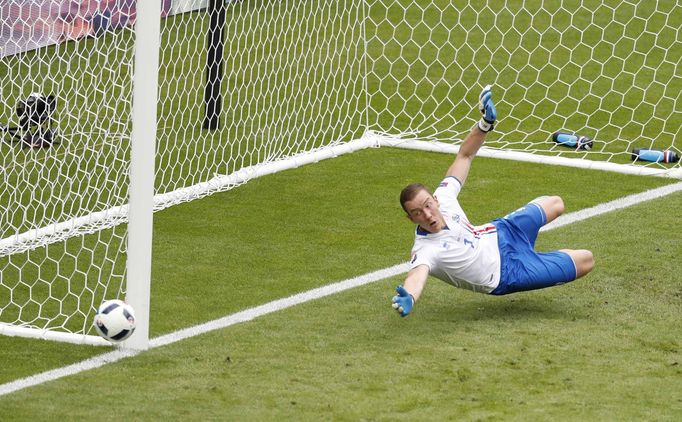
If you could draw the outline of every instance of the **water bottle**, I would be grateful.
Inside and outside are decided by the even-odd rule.
[[[590,138],[573,134],[557,132],[552,135],[552,139],[559,144],[577,149],[592,150],[593,142]]]
[[[675,152],[668,150],[647,149],[643,148],[635,148],[632,152],[631,159],[634,161],[647,161],[652,162],[673,163],[679,161],[679,156]]]

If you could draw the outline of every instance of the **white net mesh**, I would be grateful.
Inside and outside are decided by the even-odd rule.
[[[489,147],[629,164],[633,148],[671,149],[679,155],[681,149],[674,141],[680,133],[682,114],[679,95],[682,78],[680,67],[682,10],[677,2],[570,1],[556,2],[529,1],[477,2],[369,0],[368,47],[368,92],[370,96],[370,126],[384,132],[405,137],[450,141],[463,138],[478,116],[471,112],[481,88],[492,83],[499,119],[496,129],[486,142]],[[569,149],[552,141],[554,132],[574,133],[594,139],[592,151]],[[668,167],[652,163],[637,163],[641,165]]]
[[[163,21],[160,79],[160,96],[157,193],[166,193],[209,180],[216,174],[229,174],[241,168],[280,159],[294,154],[345,141],[361,136],[363,69],[362,65],[361,4],[348,0],[335,2],[232,1],[226,4],[226,22],[224,28],[223,111],[219,117],[222,124],[218,131],[204,131],[204,83],[206,76],[207,34],[210,29],[208,12],[203,9],[172,16]],[[184,6],[194,10],[201,2],[185,3]]]
[[[124,293],[126,225],[127,214],[135,28],[135,2],[126,0],[97,1],[13,0],[0,6],[2,106],[0,118],[6,130],[1,154],[5,179],[0,208],[3,230],[0,242],[0,323],[92,334],[91,314],[103,298],[119,297]],[[211,29],[206,1],[163,1],[162,10],[156,173],[156,210],[234,186],[259,173],[253,167],[360,137],[364,105],[361,18],[362,5],[355,2],[226,2],[225,11],[222,91],[223,105],[218,130],[203,130],[205,107],[204,98],[208,34]],[[21,117],[14,105],[33,93],[56,96],[56,108],[47,121],[17,129]],[[44,134],[49,128],[55,136],[46,140]],[[241,170],[236,177],[225,177]]]
[[[80,4],[68,1],[12,1],[0,3],[0,56],[0,75],[1,91],[0,122],[5,130],[0,151],[4,183],[0,196],[0,226],[2,230],[0,244],[0,322],[17,325],[85,333],[91,328],[88,316],[104,295],[113,297],[121,295],[125,269],[124,252],[125,226],[116,226],[124,219],[119,215],[106,219],[93,218],[94,213],[111,214],[111,209],[127,204],[127,167],[129,148],[133,44],[132,30],[124,25],[119,29],[104,32],[93,23],[107,11],[91,9],[90,2]],[[46,110],[42,101],[49,96],[56,97],[56,105]],[[87,33],[101,35],[82,38]],[[85,238],[82,233],[97,233]]]
[[[162,0],[156,173],[156,210],[235,186],[258,172],[252,169],[302,153],[338,146],[372,131],[402,138],[454,142],[463,138],[478,118],[474,108],[480,88],[491,82],[500,119],[487,141],[488,147],[554,156],[573,157],[628,165],[634,147],[681,151],[675,141],[682,123],[680,58],[682,54],[682,8],[675,2],[580,1],[546,2],[539,1],[474,2],[386,0],[295,1],[247,0],[224,2],[225,26],[212,27],[207,0]],[[136,6],[135,0],[9,0],[0,2],[0,118],[5,142],[0,146],[0,157],[4,184],[0,196],[0,323],[91,334],[90,317],[101,298],[120,297],[125,289],[125,253],[134,57]],[[209,33],[224,30],[220,124],[218,130],[204,130],[206,65]],[[550,140],[554,132],[576,133],[594,139],[592,151],[564,147]],[[640,162],[637,166],[678,169],[680,164]],[[47,103],[50,94],[56,97],[54,111]],[[228,178],[242,170],[245,177]]]

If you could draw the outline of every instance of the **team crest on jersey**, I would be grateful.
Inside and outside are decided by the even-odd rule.
[[[446,187],[448,186],[448,182],[446,181],[442,181],[439,185],[439,187]]]

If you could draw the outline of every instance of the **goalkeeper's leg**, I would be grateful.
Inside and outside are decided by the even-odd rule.
[[[564,203],[561,197],[557,196],[542,196],[531,201],[531,203],[534,203],[540,206],[544,212],[545,216],[545,220],[544,224],[549,223],[555,219],[559,216],[563,214],[565,207]]]
[[[539,231],[541,227],[552,221],[564,212],[564,204],[562,199],[558,196],[542,196],[531,201],[524,206],[506,215],[503,219],[512,224],[524,233],[530,245],[534,247]]]
[[[561,197],[557,196],[545,196],[543,197],[537,198],[531,202],[540,206],[544,211],[546,219],[545,224],[549,223],[564,213],[565,207],[564,203]],[[590,272],[594,266],[594,258],[592,252],[588,250],[582,250],[562,249],[561,251],[568,254],[572,259],[576,268],[576,278],[580,278]]]
[[[587,250],[560,249],[560,251],[565,253],[569,255],[573,261],[575,265],[576,269],[576,278],[580,278],[588,273],[593,269],[595,264],[593,255],[591,251]]]

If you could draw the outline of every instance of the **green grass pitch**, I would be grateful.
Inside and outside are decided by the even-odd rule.
[[[85,420],[114,415],[136,420],[586,420],[679,420],[682,416],[682,358],[681,351],[682,277],[675,265],[682,254],[677,232],[681,193],[540,234],[538,248],[590,248],[598,265],[589,276],[566,286],[498,298],[456,290],[433,278],[412,316],[401,320],[389,306],[398,276],[141,354],[104,367],[0,397],[0,414],[13,420]],[[493,78],[500,87],[511,86],[499,111],[510,139],[541,135],[557,126],[599,125],[604,111],[592,114],[597,95],[613,86],[617,98],[608,95],[602,104],[625,107],[601,133],[623,139],[608,146],[607,152],[620,152],[640,134],[664,145],[657,128],[620,120],[646,113],[658,94],[680,91],[679,47],[660,54],[661,44],[680,44],[675,33],[646,34],[638,44],[626,39],[658,27],[679,28],[682,15],[673,1],[657,2],[669,15],[647,14],[646,7],[622,2],[565,2],[579,11],[571,16],[556,9],[555,28],[545,14],[519,16],[515,24],[538,29],[521,36],[505,33],[507,46],[551,51],[562,24],[572,18],[577,29],[609,17],[626,22],[628,8],[638,15],[618,38],[618,26],[606,38],[616,49],[635,52],[622,62],[626,72],[586,84],[572,80],[610,57],[606,43],[592,51],[580,46],[572,54],[586,64],[583,68],[563,63],[566,49],[512,57],[525,72],[493,74],[502,56],[491,57],[482,75],[473,66],[421,66],[438,55],[442,65],[455,53],[431,43],[449,37],[444,25],[430,34],[408,24],[423,17],[457,27],[452,36],[469,35],[469,44],[483,43],[485,35],[471,24],[473,9],[463,9],[461,17],[445,13],[452,1],[435,0],[430,8],[400,0],[386,10],[374,1],[368,17],[408,23],[370,28],[369,51],[373,73],[368,82],[370,97],[356,94],[363,89],[355,50],[324,62],[319,74],[305,74],[319,89],[285,102],[294,91],[259,96],[261,87],[249,83],[247,78],[272,71],[276,62],[229,72],[225,95],[255,100],[231,109],[223,131],[211,135],[192,125],[200,121],[202,37],[175,46],[161,61],[189,79],[162,82],[160,116],[172,115],[160,126],[157,188],[163,191],[190,184],[244,165],[229,155],[244,145],[257,147],[252,128],[269,125],[274,131],[262,134],[308,139],[311,147],[345,135],[349,139],[362,135],[360,108],[369,100],[372,111],[367,117],[379,126],[414,131],[428,137],[456,137],[469,128],[476,111],[450,108],[464,96],[476,103],[470,85]],[[452,156],[387,149],[372,149],[259,179],[238,188],[155,214],[152,285],[151,336],[156,337],[293,294],[407,261],[413,233],[398,204],[397,194],[406,183],[419,180],[434,187],[452,160]],[[103,95],[125,95],[128,68],[116,69],[114,85],[87,73],[79,81],[52,77],[62,91],[76,91],[72,109],[83,128],[99,120],[109,139],[78,131],[63,147],[26,156],[16,144],[0,150],[6,185],[64,178],[56,186],[87,186],[80,202],[95,205],[104,194],[126,201],[126,185],[123,172],[99,172],[122,165],[129,152],[114,118],[128,109],[86,107]],[[560,194],[571,212],[669,183],[665,180],[478,158],[460,199],[471,221],[482,224],[542,194]],[[104,354],[106,349],[0,336],[0,384]],[[112,54],[88,57],[89,44],[106,40],[86,40],[0,62],[7,74],[56,71],[77,51],[74,67],[100,61],[110,67],[133,46],[124,36]],[[31,257],[43,265],[23,268],[23,257],[2,258],[4,278],[21,268],[24,277],[59,270],[74,276],[55,282],[54,291],[83,282],[97,271],[121,273],[122,268],[91,269],[92,256],[65,253],[44,257],[39,250]],[[105,246],[113,231],[67,241],[62,252],[80,249],[84,241],[96,257],[122,248],[120,244]],[[32,227],[29,219],[39,220],[62,210],[31,207],[25,215],[13,210],[0,216],[3,227]],[[281,29],[280,47],[297,42],[293,55],[318,39],[298,35],[294,27]],[[0,205],[54,194],[49,191],[1,191]],[[207,22],[194,13],[164,21],[167,36],[191,19],[200,33]],[[241,30],[249,34],[239,42],[259,40],[260,35],[234,12],[229,40]],[[351,83],[339,91],[326,73],[350,62],[341,72]],[[275,125],[277,106],[294,108],[307,103],[280,127]],[[565,38],[591,43],[601,34],[571,30]],[[323,8],[318,17],[303,16],[304,9],[278,8],[290,18],[328,19]],[[542,85],[553,95],[586,99],[578,104],[569,98],[555,103],[542,101]],[[291,73],[307,69],[303,64],[325,59],[322,49],[315,49]],[[350,31],[327,47],[337,53],[358,33]],[[21,96],[23,87],[13,83],[0,88],[5,99]],[[485,14],[503,28],[513,20],[509,12]],[[246,0],[235,6],[265,14],[273,11]],[[247,43],[254,58],[262,57],[269,44]],[[177,124],[189,133],[192,142],[176,145]],[[456,61],[471,63],[476,51],[463,47]],[[435,114],[423,115],[410,97],[429,96],[423,108]],[[665,120],[670,101],[657,105],[655,122]],[[640,61],[641,53],[652,51],[661,64]],[[168,165],[192,153],[196,158],[168,170]],[[266,148],[248,158],[261,162],[271,151]],[[322,92],[329,108],[308,98]],[[503,33],[493,30],[485,40],[496,43]],[[523,2],[529,10],[541,9],[541,1]],[[359,24],[359,9],[343,17]],[[422,85],[411,84],[408,77],[426,76]],[[76,297],[66,297],[61,303],[78,307]],[[526,92],[519,88],[535,80],[540,82]],[[677,114],[664,125],[680,126]],[[273,114],[253,114],[269,105]],[[498,145],[498,133],[491,134],[490,145]],[[452,113],[467,117],[452,124]],[[562,63],[562,72],[544,64]],[[564,122],[552,116],[552,112],[568,116]],[[509,11],[522,3],[506,2]],[[3,319],[18,311],[6,308]],[[275,8],[285,2],[262,2]],[[525,119],[532,110],[541,118]]]
[[[20,419],[91,418],[112,412],[135,419],[306,420],[468,419],[543,420],[673,420],[682,413],[680,358],[680,276],[671,265],[682,251],[672,232],[682,195],[668,197],[540,234],[538,248],[583,247],[594,250],[598,268],[586,278],[562,287],[498,298],[461,291],[432,279],[413,316],[401,320],[389,306],[399,276],[141,354],[105,367],[1,397],[0,407]],[[151,324],[152,337],[241,310],[281,297],[406,261],[413,234],[398,205],[397,194],[404,183],[417,179],[435,185],[453,157],[445,155],[383,149],[366,151],[267,177],[228,192],[156,214]],[[544,193],[562,194],[570,212],[667,183],[661,180],[478,158],[461,200],[473,222],[484,222]],[[100,354],[103,349],[0,337],[0,357],[11,364],[0,372],[0,381],[5,382]]]

